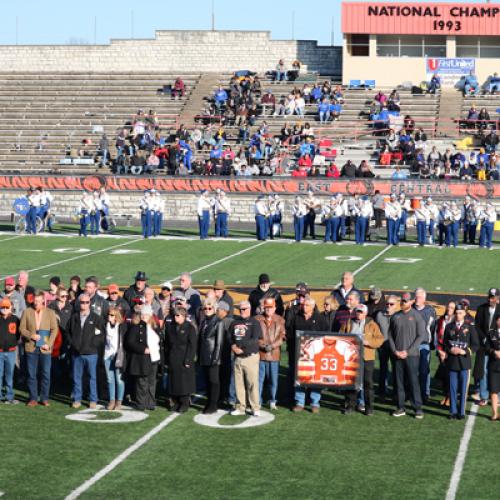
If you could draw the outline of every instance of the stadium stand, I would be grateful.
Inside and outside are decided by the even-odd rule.
[[[107,136],[113,152],[117,129],[129,121],[139,108],[148,112],[151,108],[159,116],[163,127],[175,127],[182,108],[199,79],[199,74],[145,73],[62,73],[0,73],[0,170],[5,171],[34,171],[38,172],[58,170],[69,173],[92,171],[94,167],[93,161],[89,165],[59,164],[60,160],[69,157],[69,153],[81,149],[84,141],[91,142],[84,149],[93,150],[104,132]],[[186,85],[186,95],[175,100],[158,90],[173,84],[177,77],[181,77]]]

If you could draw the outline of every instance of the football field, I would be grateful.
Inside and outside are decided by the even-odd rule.
[[[439,406],[440,393],[433,394],[422,421],[414,419],[412,411],[400,419],[391,416],[392,405],[376,403],[374,417],[340,414],[344,396],[325,390],[320,414],[294,414],[282,405],[272,415],[267,408],[262,418],[232,417],[221,412],[213,418],[199,418],[196,407],[182,415],[168,413],[165,408],[162,389],[156,411],[142,413],[130,410],[119,412],[73,410],[66,395],[53,394],[50,408],[0,405],[0,437],[2,461],[0,477],[0,496],[7,498],[207,498],[354,498],[471,499],[497,498],[500,485],[493,464],[498,464],[500,425],[488,419],[491,408],[472,406],[472,413],[465,421],[447,420],[447,410]],[[388,247],[381,245],[359,246],[287,241],[259,242],[249,239],[200,241],[193,238],[165,238],[147,241],[132,235],[84,239],[76,236],[18,236],[0,233],[1,278],[27,269],[32,285],[46,288],[50,276],[58,275],[65,284],[73,274],[98,276],[103,287],[112,282],[127,287],[138,270],[146,271],[152,285],[177,278],[184,271],[192,272],[194,285],[202,289],[223,278],[231,294],[238,298],[256,285],[258,274],[268,272],[276,288],[283,290],[285,299],[293,297],[293,287],[299,281],[305,281],[321,296],[338,284],[342,271],[353,271],[358,288],[377,286],[385,290],[411,290],[420,285],[436,295],[469,296],[484,295],[489,287],[500,286],[500,250],[417,248],[412,246]],[[16,397],[25,402],[25,393],[19,390]],[[204,401],[198,397],[194,405],[202,408]],[[437,365],[433,354],[432,375]],[[285,363],[281,374],[284,387]]]

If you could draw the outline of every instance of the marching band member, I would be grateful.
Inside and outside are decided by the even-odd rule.
[[[435,241],[435,228],[439,218],[439,207],[433,203],[432,197],[428,197],[425,204],[427,209],[429,212],[428,230],[429,238],[429,243],[434,245]]]
[[[27,214],[26,220],[27,224],[26,230],[27,234],[36,234],[37,230],[36,225],[36,219],[40,209],[41,203],[41,198],[39,189],[37,187],[36,189],[30,188],[28,192],[27,198],[29,203],[29,210]]]
[[[99,190],[99,196],[101,203],[103,215],[107,216],[109,215],[110,201],[109,195],[108,195],[104,186],[102,186]]]
[[[444,242],[449,248],[451,239],[451,227],[450,227],[453,223],[453,215],[450,210],[448,203],[444,202],[441,206],[438,217],[439,241],[439,245],[441,248]]]
[[[417,232],[417,241],[420,246],[424,246],[426,242],[426,233],[427,227],[429,223],[431,215],[427,204],[422,203],[419,207],[415,208],[415,217]]]
[[[165,200],[161,196],[160,192],[155,190],[153,197],[152,195],[153,201],[153,228],[152,235],[156,237],[161,234],[163,220],[163,216],[165,208]]]
[[[284,209],[284,203],[279,198],[279,194],[269,195],[268,201],[269,211],[269,230],[270,238],[273,239],[275,234],[281,237],[282,231],[282,216]]]
[[[355,226],[355,236],[356,244],[363,245],[365,244],[366,237],[366,233],[369,226],[370,219],[374,216],[373,206],[370,200],[367,196],[364,196],[359,202],[357,206],[357,216]]]
[[[216,195],[214,202],[215,220],[215,233],[216,237],[221,237],[228,238],[228,218],[231,212],[231,201],[230,199],[223,190],[219,190]]]
[[[486,207],[481,211],[480,216],[481,224],[480,235],[480,239],[479,244],[480,248],[485,248],[492,249],[492,240],[495,222],[497,221],[497,215],[496,210],[492,202],[487,202]]]
[[[346,219],[349,213],[349,208],[347,199],[344,199],[342,193],[338,192],[336,196],[337,196],[338,204],[342,209],[342,213],[340,219],[339,231],[337,235],[337,241],[342,241],[346,236]]]
[[[450,210],[452,214],[452,223],[450,226],[451,235],[451,239],[450,243],[456,248],[458,244],[458,237],[460,228],[460,224],[462,217],[462,213],[460,208],[457,204],[455,200],[451,202]]]
[[[49,216],[50,212],[50,208],[53,201],[53,197],[51,193],[42,187],[39,188],[40,196],[40,207],[38,215],[47,226],[48,230],[52,233],[52,220]]]
[[[407,199],[405,193],[401,193],[399,196],[399,203],[401,207],[401,215],[398,224],[397,234],[400,241],[406,241],[407,220],[409,211],[411,210],[411,204],[409,199]]]
[[[139,207],[141,211],[141,220],[142,232],[143,238],[148,239],[152,232],[152,208],[153,202],[150,190],[145,190],[143,197],[140,202]]]
[[[315,239],[315,228],[316,210],[321,210],[321,204],[319,200],[314,195],[314,191],[309,188],[307,196],[304,200],[304,203],[307,209],[307,212],[304,219],[304,230],[303,237],[306,239],[309,228],[309,232],[312,239]]]
[[[385,208],[385,214],[387,226],[387,245],[399,245],[398,228],[398,222],[401,216],[401,204],[397,201],[395,192],[390,195],[390,201],[386,203]]]
[[[93,196],[93,205],[90,212],[90,230],[92,235],[98,235],[100,231],[100,222],[102,207],[102,203],[100,198],[100,194],[98,191],[94,191]]]
[[[469,236],[471,232],[470,214],[473,210],[473,206],[471,201],[470,196],[465,196],[464,201],[461,208],[461,222],[463,229],[463,243],[466,244],[469,242],[475,244],[469,240]]]
[[[267,220],[270,214],[268,205],[264,195],[259,195],[256,201],[254,206],[256,225],[256,234],[257,240],[263,241],[267,239],[268,233],[268,222]]]
[[[296,196],[294,204],[292,207],[292,214],[294,218],[294,223],[295,241],[299,243],[302,239],[304,232],[304,219],[307,213],[308,209],[301,196]]]
[[[209,194],[207,190],[203,190],[198,200],[197,206],[197,210],[199,227],[199,231],[200,239],[205,240],[208,236],[210,221],[210,212],[212,205],[211,199],[209,198]]]
[[[89,217],[94,205],[93,195],[88,191],[84,191],[80,200],[79,208],[80,226],[79,232],[79,236],[87,237],[87,227],[89,223]]]

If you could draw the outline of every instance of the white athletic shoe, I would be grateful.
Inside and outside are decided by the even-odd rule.
[[[276,410],[277,408],[277,406],[275,402],[271,402],[270,405],[270,410]]]
[[[232,411],[231,410],[230,415],[235,416],[242,416],[246,414],[244,411],[237,409],[236,409]]]
[[[260,410],[254,410],[252,414],[252,415],[256,417],[260,417],[261,415],[261,414]]]

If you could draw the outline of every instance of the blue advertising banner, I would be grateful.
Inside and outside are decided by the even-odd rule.
[[[454,86],[460,78],[467,75],[471,72],[475,72],[475,58],[426,58],[426,75],[428,80],[436,73],[440,76],[442,85],[445,86]]]

